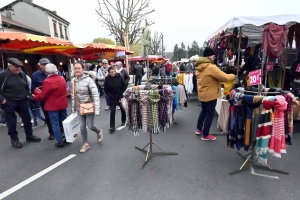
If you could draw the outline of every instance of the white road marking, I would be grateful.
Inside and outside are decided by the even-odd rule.
[[[2,199],[17,191],[18,190],[32,182],[44,175],[54,169],[76,156],[75,154],[72,154],[67,157],[56,163],[47,168],[33,176],[20,183],[4,192],[0,194],[0,199]]]
[[[121,130],[127,126],[121,126],[116,129],[117,130]]]

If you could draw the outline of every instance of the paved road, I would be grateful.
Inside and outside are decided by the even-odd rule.
[[[144,154],[134,148],[136,146],[143,147],[149,140],[149,134],[142,134],[136,137],[126,128],[113,134],[108,134],[109,112],[102,111],[101,116],[96,118],[96,124],[104,130],[104,140],[99,144],[96,140],[96,136],[89,131],[89,137],[91,148],[88,152],[80,155],[81,138],[61,150],[54,147],[54,141],[47,140],[48,135],[45,127],[40,127],[34,130],[34,133],[43,139],[39,144],[24,143],[23,149],[12,149],[5,127],[0,129],[0,161],[0,194],[17,185],[70,155],[75,154],[76,156],[32,182],[9,195],[4,199],[11,200],[25,199],[30,200],[44,200],[61,199],[68,200],[87,199],[93,200],[97,199],[106,200],[179,200],[220,199],[224,200],[247,199],[251,200],[262,199],[281,199],[296,200],[300,199],[299,187],[300,177],[299,165],[300,137],[299,133],[294,135],[293,140],[294,145],[288,148],[288,154],[283,155],[281,159],[270,157],[268,162],[272,167],[288,171],[291,175],[285,175],[259,170],[255,172],[279,177],[279,180],[251,175],[249,169],[232,176],[227,173],[241,167],[242,159],[236,154],[236,150],[226,148],[226,136],[218,136],[215,142],[202,141],[194,134],[195,124],[201,107],[198,106],[198,101],[191,101],[186,109],[176,113],[176,120],[179,124],[175,125],[166,132],[153,136],[154,142],[165,151],[175,151],[180,155],[153,157],[143,169],[140,168],[145,158]],[[21,127],[19,129],[21,142],[25,140]],[[116,122],[120,122],[119,112]],[[221,132],[213,129],[214,134]],[[104,99],[102,99],[102,108],[104,108]],[[213,126],[216,127],[216,119]]]

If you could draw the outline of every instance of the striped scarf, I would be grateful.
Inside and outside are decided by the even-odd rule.
[[[271,138],[269,144],[269,151],[272,155],[276,157],[281,158],[281,153],[286,153],[285,131],[284,128],[284,112],[287,108],[287,102],[286,102],[284,97],[280,95],[276,95],[278,96],[275,96],[276,100],[275,102],[274,121],[272,133]]]
[[[142,116],[142,129],[143,133],[147,133],[149,125],[151,124],[151,117],[150,107],[148,99],[148,95],[149,91],[145,91],[147,90],[143,91],[140,91],[140,100]]]
[[[132,124],[131,130],[132,129],[134,131],[134,135],[138,135],[139,131],[142,127],[142,123],[141,118],[142,120],[141,113],[141,108],[139,100],[140,99],[140,95],[139,91],[133,91],[130,96],[129,98],[129,102],[131,102],[131,115],[133,115],[129,118],[132,119],[132,123],[131,121],[130,125]]]
[[[161,126],[164,132],[166,131],[166,127],[168,120],[168,109],[169,95],[168,91],[165,89],[161,89],[159,92],[160,96],[160,100],[158,104],[159,106],[159,123]]]
[[[159,119],[158,112],[158,103],[160,99],[160,95],[158,90],[150,90],[148,97],[149,99],[151,111],[152,129],[152,133],[154,134],[158,134],[159,130]]]

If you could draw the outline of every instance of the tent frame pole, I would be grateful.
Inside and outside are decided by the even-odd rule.
[[[241,50],[241,43],[242,37],[241,39],[242,35],[242,26],[240,26],[239,31],[239,40],[238,49],[237,64],[237,70],[236,83],[239,83],[239,79],[240,63],[240,58],[241,54],[240,56]]]

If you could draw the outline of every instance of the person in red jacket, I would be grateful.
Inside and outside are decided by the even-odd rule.
[[[170,75],[172,71],[172,65],[169,61],[165,64],[166,76],[170,76]]]
[[[50,75],[45,79],[42,84],[42,89],[36,88],[34,92],[34,100],[39,101],[44,101],[44,110],[48,111],[51,122],[54,135],[57,141],[55,145],[57,147],[64,148],[64,142],[62,138],[62,135],[60,130],[59,123],[63,121],[67,118],[67,110],[68,105],[66,93],[66,83],[63,77],[58,74],[57,68],[54,64],[50,63],[45,66],[46,73]]]

